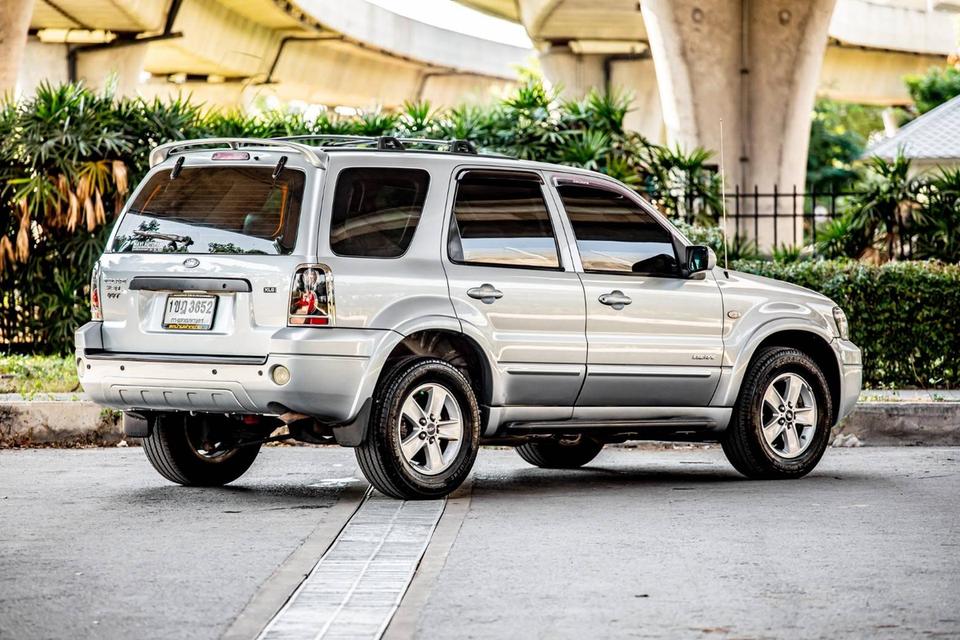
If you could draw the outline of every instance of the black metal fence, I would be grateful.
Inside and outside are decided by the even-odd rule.
[[[761,191],[756,186],[751,190],[741,190],[738,185],[733,191],[724,194],[729,233],[739,238],[757,238],[764,234],[772,234],[772,247],[790,246],[795,247],[811,246],[815,249],[818,239],[818,226],[841,215],[844,198],[861,194],[856,191],[834,189],[801,191],[794,187],[790,190],[781,190],[775,185],[771,191]],[[702,193],[689,193],[676,200],[679,206],[676,215],[692,225],[709,217],[719,221],[719,201]]]

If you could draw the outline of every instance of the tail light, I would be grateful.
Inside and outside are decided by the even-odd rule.
[[[90,301],[91,319],[95,321],[102,321],[103,319],[101,300],[100,283],[100,266],[98,261],[94,266],[91,277],[90,292]]]
[[[288,319],[288,326],[325,326],[332,325],[334,320],[333,287],[332,275],[329,269],[324,265],[315,264],[313,265],[301,265],[295,273],[291,289]]]

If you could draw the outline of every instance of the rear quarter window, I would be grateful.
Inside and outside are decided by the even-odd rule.
[[[171,179],[171,171],[163,171],[153,175],[139,192],[123,217],[111,248],[113,252],[158,253],[251,254],[279,255],[291,253],[295,244],[301,211],[305,177],[302,171],[286,168],[273,180],[271,167],[184,167],[177,177]]]
[[[378,168],[346,168],[338,174],[331,219],[330,242],[332,252],[342,256],[392,258],[402,256],[409,246],[417,227],[424,205],[429,185],[429,173],[422,169]]]

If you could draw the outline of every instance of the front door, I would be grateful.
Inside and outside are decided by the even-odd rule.
[[[586,379],[577,406],[704,406],[709,403],[719,380],[722,351],[722,303],[718,285],[710,273],[683,278],[677,256],[681,242],[637,196],[604,181],[558,180],[557,189],[576,241],[586,299],[588,353]]]
[[[486,347],[498,367],[500,397],[494,397],[494,404],[572,407],[583,382],[586,357],[584,297],[581,281],[573,270],[565,243],[559,242],[555,229],[559,227],[558,212],[548,208],[542,177],[535,172],[476,170],[460,171],[454,185],[445,265],[452,302],[465,332]]]

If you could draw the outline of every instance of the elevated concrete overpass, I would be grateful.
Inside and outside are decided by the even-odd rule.
[[[81,79],[94,86],[102,86],[112,72],[117,75],[120,93],[153,96],[190,91],[199,99],[218,105],[245,106],[258,97],[365,108],[374,106],[395,107],[407,100],[425,99],[438,104],[485,100],[513,85],[517,66],[530,58],[531,50],[440,28],[392,12],[366,0],[157,0],[18,0],[29,9],[30,37],[17,75],[21,91],[30,89],[43,79]]]

